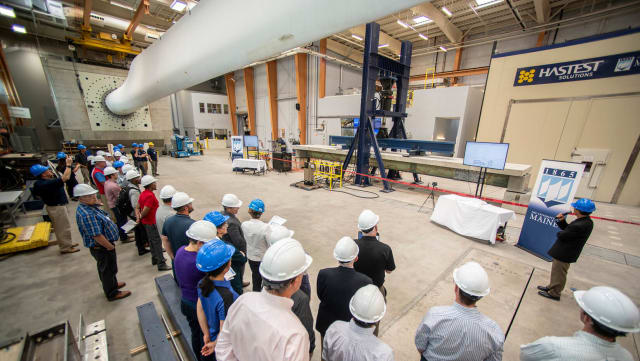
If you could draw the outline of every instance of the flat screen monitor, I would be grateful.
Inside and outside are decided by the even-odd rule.
[[[258,148],[258,138],[257,136],[245,135],[243,141],[244,139],[244,146],[247,147],[251,147]]]
[[[471,166],[503,170],[505,166],[509,145],[508,143],[475,142],[467,141],[465,151],[463,164]]]

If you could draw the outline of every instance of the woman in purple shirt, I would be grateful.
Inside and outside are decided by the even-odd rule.
[[[180,247],[176,253],[174,260],[174,268],[177,279],[181,289],[181,310],[188,322],[191,330],[191,342],[194,353],[199,360],[203,360],[201,354],[201,350],[203,346],[203,335],[198,322],[196,304],[197,306],[198,294],[197,287],[199,281],[206,275],[196,267],[196,257],[199,249],[206,243],[216,238],[217,230],[213,224],[207,221],[201,220],[193,223],[186,232],[189,241],[188,245]]]

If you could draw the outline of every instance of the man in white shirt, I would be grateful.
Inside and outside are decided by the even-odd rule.
[[[322,359],[326,361],[394,361],[393,351],[390,346],[380,340],[373,334],[375,326],[383,317],[386,311],[386,305],[382,294],[377,286],[371,284],[360,288],[351,299],[349,305],[353,318],[348,322],[338,320],[332,323],[326,332],[323,340]]]
[[[261,292],[250,292],[242,294],[230,307],[215,347],[217,361],[239,360],[264,361],[278,360],[287,361],[309,361],[309,337],[306,330],[291,310],[293,303],[290,297],[298,290],[302,281],[302,275],[312,262],[312,258],[305,253],[301,244],[294,239],[288,238],[277,242],[266,251],[260,267],[264,288]]]
[[[262,288],[262,278],[259,271],[261,261],[269,245],[266,238],[268,232],[269,226],[260,219],[265,210],[265,206],[263,201],[259,199],[253,199],[248,206],[249,212],[251,219],[242,223],[241,226],[242,232],[247,243],[247,256],[252,274],[252,290],[258,293]]]
[[[172,198],[176,192],[176,189],[170,185],[166,185],[160,190],[159,196],[161,203],[159,207],[156,212],[156,225],[160,235],[162,231],[165,220],[176,213],[175,211],[171,206]],[[174,252],[178,252],[175,249]]]
[[[456,297],[453,306],[439,306],[431,308],[423,319],[416,332],[415,339],[415,345],[423,360],[436,361],[462,360],[469,361],[502,361],[504,334],[500,328],[494,321],[480,313],[475,305],[477,301],[489,294],[490,290],[488,276],[482,266],[475,262],[469,262],[454,270],[453,275],[455,285],[454,290]]]
[[[526,345],[521,345],[520,361],[537,361],[541,360],[558,361],[588,361],[605,360],[628,361],[634,360],[632,354],[616,342],[616,337],[625,336],[628,332],[640,332],[640,313],[637,307],[628,297],[618,290],[612,287],[596,286],[587,291],[574,291],[574,297],[581,309],[580,319],[584,326],[582,330],[578,331],[571,337],[544,337]]]

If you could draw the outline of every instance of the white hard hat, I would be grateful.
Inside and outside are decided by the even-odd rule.
[[[97,163],[98,162],[106,162],[106,160],[103,155],[98,155],[93,158],[93,161]]]
[[[289,238],[293,237],[295,231],[287,229],[285,226],[279,225],[271,225],[270,230],[266,235],[266,239],[270,246],[282,239]]]
[[[103,170],[103,174],[106,176],[113,175],[111,174],[116,174],[118,171],[114,168],[110,166],[108,166]]]
[[[182,192],[176,192],[173,196],[172,198],[171,207],[175,209],[186,205],[193,202],[194,199],[189,197],[188,193]]]
[[[125,163],[125,164],[129,162],[128,156],[127,158],[125,155],[122,155],[119,160],[124,163]]]
[[[352,238],[345,236],[340,239],[337,243],[334,249],[334,256],[338,261],[343,262],[350,262],[354,260],[357,256],[359,252],[359,248]]]
[[[133,170],[128,171],[125,176],[126,180],[131,180],[140,177],[140,175],[135,169],[131,169]]]
[[[75,197],[79,197],[94,194],[98,192],[98,190],[94,189],[94,188],[87,184],[81,184],[83,183],[76,185],[73,189],[73,196]]]
[[[173,186],[169,185],[165,185],[161,190],[159,195],[161,199],[170,199],[175,195],[176,191],[176,190]]]
[[[134,170],[134,166],[130,164],[125,164],[122,168],[122,173],[126,175],[129,171]]]
[[[212,223],[208,221],[203,220],[199,220],[191,224],[191,225],[186,232],[186,236],[192,239],[203,242],[208,242],[216,238],[217,234],[217,230],[216,226]]]
[[[263,278],[267,280],[276,282],[281,281],[285,281],[294,278],[306,271],[312,262],[312,257],[306,254],[301,244],[297,240],[290,238],[286,238],[277,242],[267,249],[260,265],[259,271]]]
[[[599,323],[607,327],[620,332],[640,332],[640,313],[638,309],[631,299],[615,288],[604,286],[597,286],[585,291],[574,291],[574,297],[578,304],[588,315]]]
[[[354,318],[367,323],[375,323],[381,320],[386,312],[386,305],[382,294],[377,286],[369,284],[358,289],[351,299],[349,305],[350,311]]]
[[[145,187],[157,181],[157,179],[150,175],[146,175],[142,177],[141,181],[141,185],[144,187]]]
[[[114,156],[118,157],[122,156],[122,153],[118,151],[116,151],[115,153],[114,151]]]
[[[458,268],[455,269],[453,273],[454,282],[459,288],[459,289],[472,296],[481,297],[488,295],[490,291],[488,275],[482,266],[475,262],[471,261],[466,263]]]
[[[377,225],[380,217],[370,210],[366,209],[364,210],[363,210],[358,219],[358,229],[361,231],[368,230],[372,228]]]
[[[106,153],[104,151],[100,150],[99,149],[96,153],[96,156],[102,156]]]
[[[243,203],[242,202],[236,195],[232,194],[225,194],[222,199],[222,203],[221,201],[222,206],[227,207],[232,207],[234,208],[241,207]]]

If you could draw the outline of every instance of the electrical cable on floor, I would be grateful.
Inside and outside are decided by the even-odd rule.
[[[5,231],[4,229],[0,229],[0,245],[3,244],[5,244],[11,242],[16,239],[17,235],[13,233]]]

